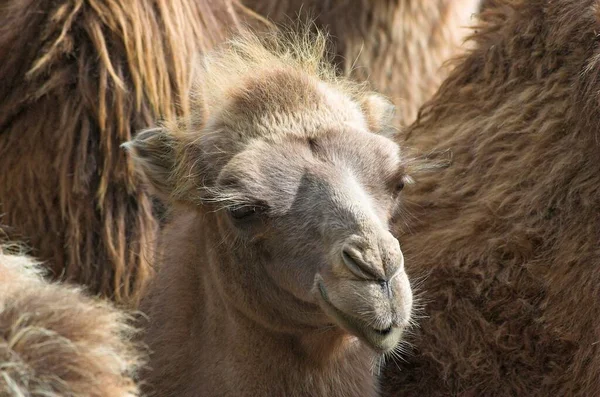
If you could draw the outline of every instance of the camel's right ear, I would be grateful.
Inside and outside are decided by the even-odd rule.
[[[164,128],[158,127],[139,132],[132,140],[124,143],[121,146],[126,149],[133,161],[136,171],[144,177],[150,184],[154,193],[162,199],[166,199],[170,196],[174,189],[174,175],[176,156],[176,152],[175,148],[176,144],[175,138]]]
[[[371,93],[362,98],[360,102],[361,107],[367,120],[367,123],[370,130],[375,133],[390,137],[395,132],[394,121],[396,109],[392,102],[382,96],[381,94]]]

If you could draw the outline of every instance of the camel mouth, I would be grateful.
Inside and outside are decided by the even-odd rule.
[[[384,329],[378,329],[371,326],[366,322],[343,312],[334,305],[330,300],[322,280],[317,280],[317,286],[320,298],[321,306],[326,313],[335,320],[338,326],[357,337],[377,353],[382,354],[393,350],[399,343],[403,334],[403,328],[396,326],[390,326]]]

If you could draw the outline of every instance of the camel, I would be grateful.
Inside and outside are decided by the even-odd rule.
[[[412,174],[416,184],[405,192],[405,201],[413,219],[406,229],[397,223],[396,232],[403,244],[409,277],[424,276],[422,288],[426,303],[420,326],[408,341],[414,345],[412,352],[386,369],[384,391],[387,396],[600,396],[600,152],[598,126],[600,119],[598,96],[600,89],[598,33],[600,29],[599,0],[489,0],[476,32],[472,51],[463,58],[429,104],[422,109],[420,119],[397,138],[400,144],[427,153],[442,153],[452,161],[449,167],[434,173]]]
[[[161,232],[161,255],[156,276],[141,307],[149,319],[145,340],[152,352],[148,372],[143,379],[158,396],[378,396],[377,363],[382,354],[393,355],[411,322],[413,297],[399,244],[387,228],[400,204],[400,192],[407,181],[409,165],[394,142],[386,136],[392,129],[393,105],[381,96],[347,79],[338,78],[325,59],[325,35],[294,34],[258,35],[246,33],[205,58],[198,70],[192,117],[146,130],[124,145],[138,170],[152,189],[170,207],[169,220]]]
[[[40,264],[28,257],[21,254],[4,252],[0,248],[0,395],[10,397],[57,397],[61,396],[82,397],[130,397],[140,395],[134,379],[137,370],[143,363],[143,350],[133,340],[137,331],[131,326],[127,315],[105,302],[87,297],[80,289],[62,284],[50,283],[43,278],[45,272]]]
[[[395,124],[405,126],[411,124],[416,118],[419,108],[432,97],[451,69],[445,62],[465,52],[466,46],[462,44],[471,32],[472,15],[478,12],[481,0],[335,0],[331,1],[315,0],[243,0],[244,4],[279,24],[287,24],[298,16],[302,18],[314,18],[316,27],[328,30],[332,35],[336,57],[335,61],[344,73],[359,81],[368,80],[376,90],[391,98],[398,109]]]

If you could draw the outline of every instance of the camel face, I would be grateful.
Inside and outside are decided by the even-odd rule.
[[[378,352],[395,348],[410,317],[412,302],[412,294],[404,268],[404,261],[398,241],[388,232],[388,224],[396,209],[404,177],[398,146],[387,138],[359,129],[345,128],[338,130],[323,130],[306,139],[293,136],[275,141],[260,139],[250,142],[245,150],[234,156],[222,169],[217,180],[217,187],[223,197],[236,198],[236,204],[223,208],[223,235],[236,236],[245,248],[254,243],[264,259],[262,264],[273,282],[300,300],[318,304],[332,322],[362,339]]]
[[[199,104],[196,118],[139,133],[128,145],[137,166],[158,193],[172,201],[188,204],[176,206],[179,219],[189,211],[189,217],[199,219],[193,233],[205,234],[206,248],[196,255],[208,256],[203,259],[181,258],[187,262],[209,264],[199,273],[204,277],[208,273],[227,303],[264,328],[271,331],[295,334],[333,328],[340,334],[356,336],[375,352],[384,353],[396,347],[411,317],[412,293],[404,268],[404,259],[398,242],[389,231],[389,225],[398,208],[405,179],[405,162],[396,143],[384,136],[393,118],[393,106],[382,97],[339,78],[314,61],[320,57],[298,51],[297,58],[290,58],[287,49],[269,50],[255,42],[233,43],[234,51],[220,53],[206,59],[198,93]],[[169,228],[176,234],[184,231]]]

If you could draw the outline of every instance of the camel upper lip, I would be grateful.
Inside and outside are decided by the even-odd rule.
[[[391,326],[385,329],[378,329],[374,328],[364,321],[343,312],[334,305],[329,299],[326,288],[321,280],[317,280],[317,286],[325,311],[331,316],[335,318],[341,327],[345,329],[349,332],[357,336],[378,353],[385,353],[395,348],[399,342],[403,332],[402,328]]]

